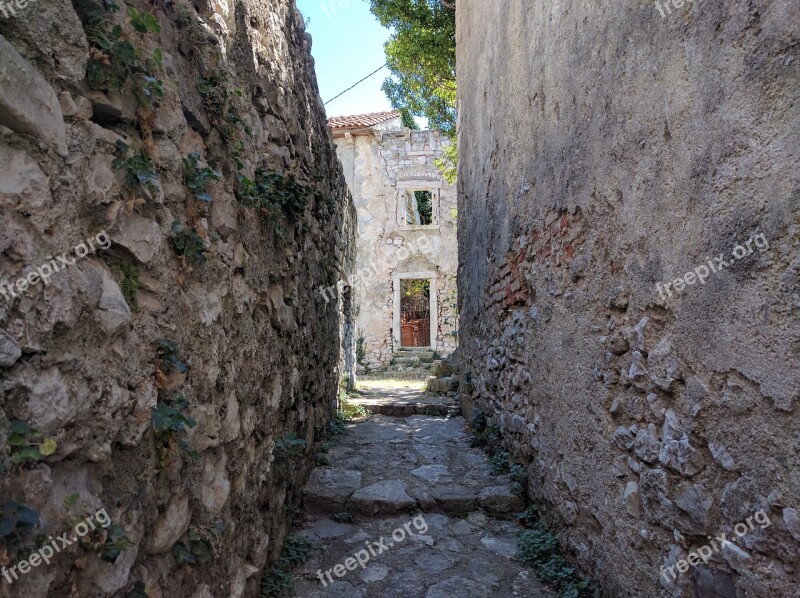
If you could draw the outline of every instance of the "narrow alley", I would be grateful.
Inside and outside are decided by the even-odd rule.
[[[525,508],[522,487],[514,491],[510,475],[495,473],[481,448],[472,447],[467,423],[461,416],[397,416],[375,415],[347,425],[337,445],[326,454],[332,464],[315,468],[303,492],[307,528],[298,534],[311,541],[314,551],[298,573],[306,580],[296,585],[298,596],[362,598],[372,597],[483,598],[487,596],[544,598],[557,595],[544,589],[533,572],[517,560],[518,536],[525,529],[517,520]],[[391,380],[378,386],[386,404],[394,392],[393,408],[431,404],[436,398],[397,382],[393,390]],[[375,404],[373,391],[354,402]]]

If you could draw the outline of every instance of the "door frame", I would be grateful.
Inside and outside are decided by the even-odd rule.
[[[418,279],[428,280],[430,284],[430,335],[431,345],[427,347],[418,347],[416,348],[436,350],[438,323],[438,312],[436,282],[437,280],[437,273],[432,271],[419,271],[417,272],[403,272],[393,274],[393,305],[394,309],[393,314],[393,336],[395,345],[398,349],[402,346],[401,331],[401,285],[399,281],[409,279]]]

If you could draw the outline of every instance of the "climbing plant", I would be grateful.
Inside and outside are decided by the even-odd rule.
[[[112,161],[112,167],[123,172],[126,184],[134,191],[141,191],[147,198],[152,199],[158,192],[158,184],[159,179],[152,159],[143,151],[135,152],[129,155],[130,147],[119,139],[116,144],[117,156]]]
[[[124,528],[116,523],[108,527],[98,528],[90,530],[87,535],[79,539],[79,544],[84,550],[97,554],[101,560],[114,564],[122,552],[136,546],[127,536]]]
[[[29,462],[35,462],[39,461],[45,457],[54,454],[57,448],[56,442],[51,438],[44,438],[42,434],[39,430],[32,428],[25,422],[21,420],[11,420],[10,425],[10,430],[7,440],[10,449],[11,457],[11,461],[16,464],[23,464]]]
[[[291,174],[287,175],[274,171],[258,169],[253,180],[243,175],[239,175],[236,191],[237,199],[241,205],[258,210],[262,215],[267,224],[279,233],[283,230],[281,222],[297,222],[304,213],[310,198],[314,193],[310,188],[302,184]]]
[[[0,505],[0,550],[6,557],[11,556],[15,557],[25,550],[25,546],[31,534],[40,521],[38,513],[23,503],[16,501],[8,501]]]
[[[206,252],[207,248],[204,241],[197,231],[193,228],[187,227],[176,221],[172,225],[172,230],[174,234],[172,238],[172,243],[173,247],[177,253],[192,262],[202,262],[206,260]]]
[[[140,11],[133,7],[127,7],[128,24],[115,23],[113,15],[120,10],[118,5],[113,2],[105,2],[106,10],[99,10],[91,13],[87,29],[87,36],[91,46],[90,57],[87,68],[87,76],[90,86],[96,89],[111,90],[130,90],[142,106],[152,109],[157,99],[163,97],[164,92],[163,81],[156,76],[162,67],[163,53],[159,47],[149,53],[138,40],[136,34],[150,34],[159,33],[161,29],[156,17],[147,11]]]
[[[206,190],[207,185],[213,181],[218,181],[222,180],[222,175],[218,172],[208,166],[200,166],[200,155],[194,152],[183,158],[184,172],[184,183],[196,198],[202,201],[210,202],[214,199]]]
[[[203,100],[204,106],[214,124],[219,130],[225,140],[232,143],[240,139],[240,133],[244,132],[247,136],[252,136],[252,131],[250,127],[244,120],[242,115],[244,110],[242,99],[244,95],[242,90],[234,87],[231,82],[231,75],[226,71],[221,69],[214,71],[204,78],[198,79],[197,89]]]
[[[172,552],[179,564],[185,563],[191,565],[205,565],[217,558],[221,534],[224,529],[224,524],[220,522],[211,528],[191,527],[182,540],[174,545]]]
[[[151,419],[154,432],[161,448],[165,449],[174,444],[194,459],[198,456],[188,443],[187,438],[187,431],[196,426],[196,420],[187,414],[189,403],[183,394],[170,395],[160,391],[157,406],[151,410]]]

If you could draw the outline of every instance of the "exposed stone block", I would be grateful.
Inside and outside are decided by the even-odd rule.
[[[67,156],[66,133],[61,107],[54,89],[36,69],[20,55],[17,49],[0,35],[0,123],[19,133],[31,135],[48,144],[52,144],[61,156]]]

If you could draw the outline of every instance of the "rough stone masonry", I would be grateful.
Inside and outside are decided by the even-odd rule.
[[[115,13],[102,0],[45,0],[27,5],[24,15],[0,21],[0,282],[5,287],[104,230],[112,246],[84,257],[10,300],[0,299],[0,435],[1,457],[0,516],[4,547],[0,562],[8,571],[29,553],[103,507],[112,521],[32,570],[24,565],[0,580],[0,596],[128,595],[187,596],[257,596],[261,570],[279,554],[291,512],[334,411],[339,377],[340,311],[348,306],[324,301],[315,289],[335,283],[338,271],[352,272],[355,214],[326,123],[313,72],[309,36],[292,0],[230,0],[121,3]]]
[[[501,430],[507,447],[528,466],[530,489],[582,567],[594,574],[610,597],[800,596],[800,279],[800,56],[800,13],[790,1],[695,2],[663,19],[649,2],[544,2],[463,0],[458,2],[459,158],[459,289],[466,412],[481,408]],[[680,282],[671,295],[659,296],[655,284],[674,280],[722,255],[728,265],[699,284]],[[737,540],[674,577],[661,574],[723,532]],[[736,537],[734,527],[762,510],[771,523]],[[757,234],[770,248],[735,260]]]

